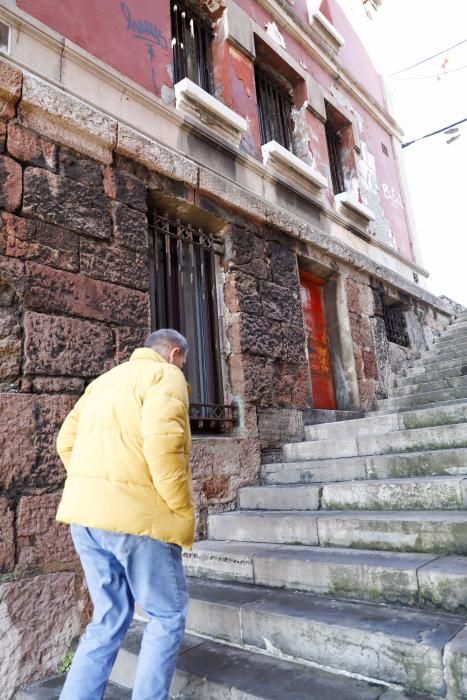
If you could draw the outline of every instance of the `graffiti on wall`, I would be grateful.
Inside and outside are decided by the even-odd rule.
[[[395,207],[403,210],[404,206],[400,195],[395,188],[386,183],[382,183],[382,189],[385,199],[389,201]]]
[[[151,66],[152,84],[157,93],[157,86],[155,66],[156,58],[156,49],[159,47],[166,51],[168,48],[168,40],[156,23],[147,19],[137,18],[134,17],[131,9],[127,3],[122,1],[120,4],[121,11],[126,22],[126,28],[131,34],[134,39],[143,41],[146,46]]]

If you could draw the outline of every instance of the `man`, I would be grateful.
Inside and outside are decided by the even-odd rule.
[[[187,386],[182,370],[188,350],[186,339],[175,330],[166,329],[150,334],[143,348],[135,350],[129,361],[114,368],[91,383],[64,422],[57,438],[57,449],[68,474],[56,519],[71,525],[71,534],[84,571],[94,608],[93,619],[83,635],[61,694],[61,700],[101,700],[121,643],[132,619],[135,601],[141,605],[148,617],[141,648],[132,697],[136,700],[163,700],[167,698],[184,629],[188,600],[180,547],[191,548],[194,537],[194,511],[189,458],[191,446]]]

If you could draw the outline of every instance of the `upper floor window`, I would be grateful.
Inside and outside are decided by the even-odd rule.
[[[209,93],[212,93],[211,67],[211,46],[212,34],[210,22],[198,12],[192,9],[188,2],[177,0],[171,0],[172,41],[174,72],[174,83],[178,83],[184,78],[188,78]]]
[[[345,191],[345,186],[341,153],[341,139],[339,133],[328,118],[326,122],[325,128],[327,145],[329,160],[331,178],[334,195]]]
[[[259,118],[261,141],[262,145],[271,141],[275,141],[292,151],[292,121],[291,117],[292,101],[288,90],[280,84],[272,74],[261,67],[255,66],[255,77]]]
[[[233,406],[225,405],[223,384],[217,299],[216,270],[216,258],[224,253],[222,242],[194,226],[154,214],[150,228],[150,270],[151,322],[152,330],[163,328],[174,328],[187,337],[189,348],[185,372],[191,387],[190,412],[192,427],[195,432],[222,432],[232,427],[234,415]]]

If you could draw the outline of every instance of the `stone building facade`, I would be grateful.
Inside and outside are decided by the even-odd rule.
[[[151,330],[170,320],[188,334],[193,350],[188,373],[195,390],[192,415],[194,434],[193,469],[200,538],[205,535],[206,513],[233,508],[239,487],[258,483],[262,456],[272,457],[284,441],[301,440],[304,422],[335,417],[337,411],[367,411],[388,391],[396,365],[422,352],[449,320],[449,308],[422,287],[426,273],[417,262],[398,162],[399,128],[387,111],[379,78],[337,1],[234,0],[198,2],[108,1],[108,11],[87,0],[75,2],[80,21],[61,3],[39,0],[4,0],[0,8],[2,47],[0,62],[0,503],[1,697],[8,698],[17,686],[55,671],[88,615],[83,582],[67,530],[53,521],[64,476],[53,446],[59,425],[87,384],[97,375],[126,359]]]

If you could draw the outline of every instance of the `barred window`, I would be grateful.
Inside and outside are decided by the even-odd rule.
[[[341,154],[341,140],[338,132],[333,126],[328,119],[325,126],[326,137],[329,160],[332,185],[334,194],[338,194],[345,191],[345,187]]]
[[[395,343],[404,347],[409,347],[410,343],[407,330],[406,320],[402,309],[399,305],[395,304],[393,305],[383,305],[383,315],[387,338],[391,342]]]
[[[291,118],[292,102],[289,92],[275,78],[270,72],[257,65],[255,69],[255,77],[259,118],[260,127],[261,143],[265,144],[273,140],[292,151],[292,122]]]
[[[211,60],[211,48],[212,32],[209,20],[192,8],[188,2],[177,0],[171,0],[172,39],[174,74],[174,84],[186,77],[198,85],[208,93],[212,92],[211,75],[212,71]]]
[[[153,330],[169,327],[177,330],[187,337],[189,348],[185,372],[192,391],[190,399],[190,415],[193,431],[198,432],[223,432],[232,428],[235,416],[233,407],[224,403],[216,281],[216,257],[223,254],[223,243],[207,233],[188,224],[155,215],[150,226],[150,270],[151,324]]]

